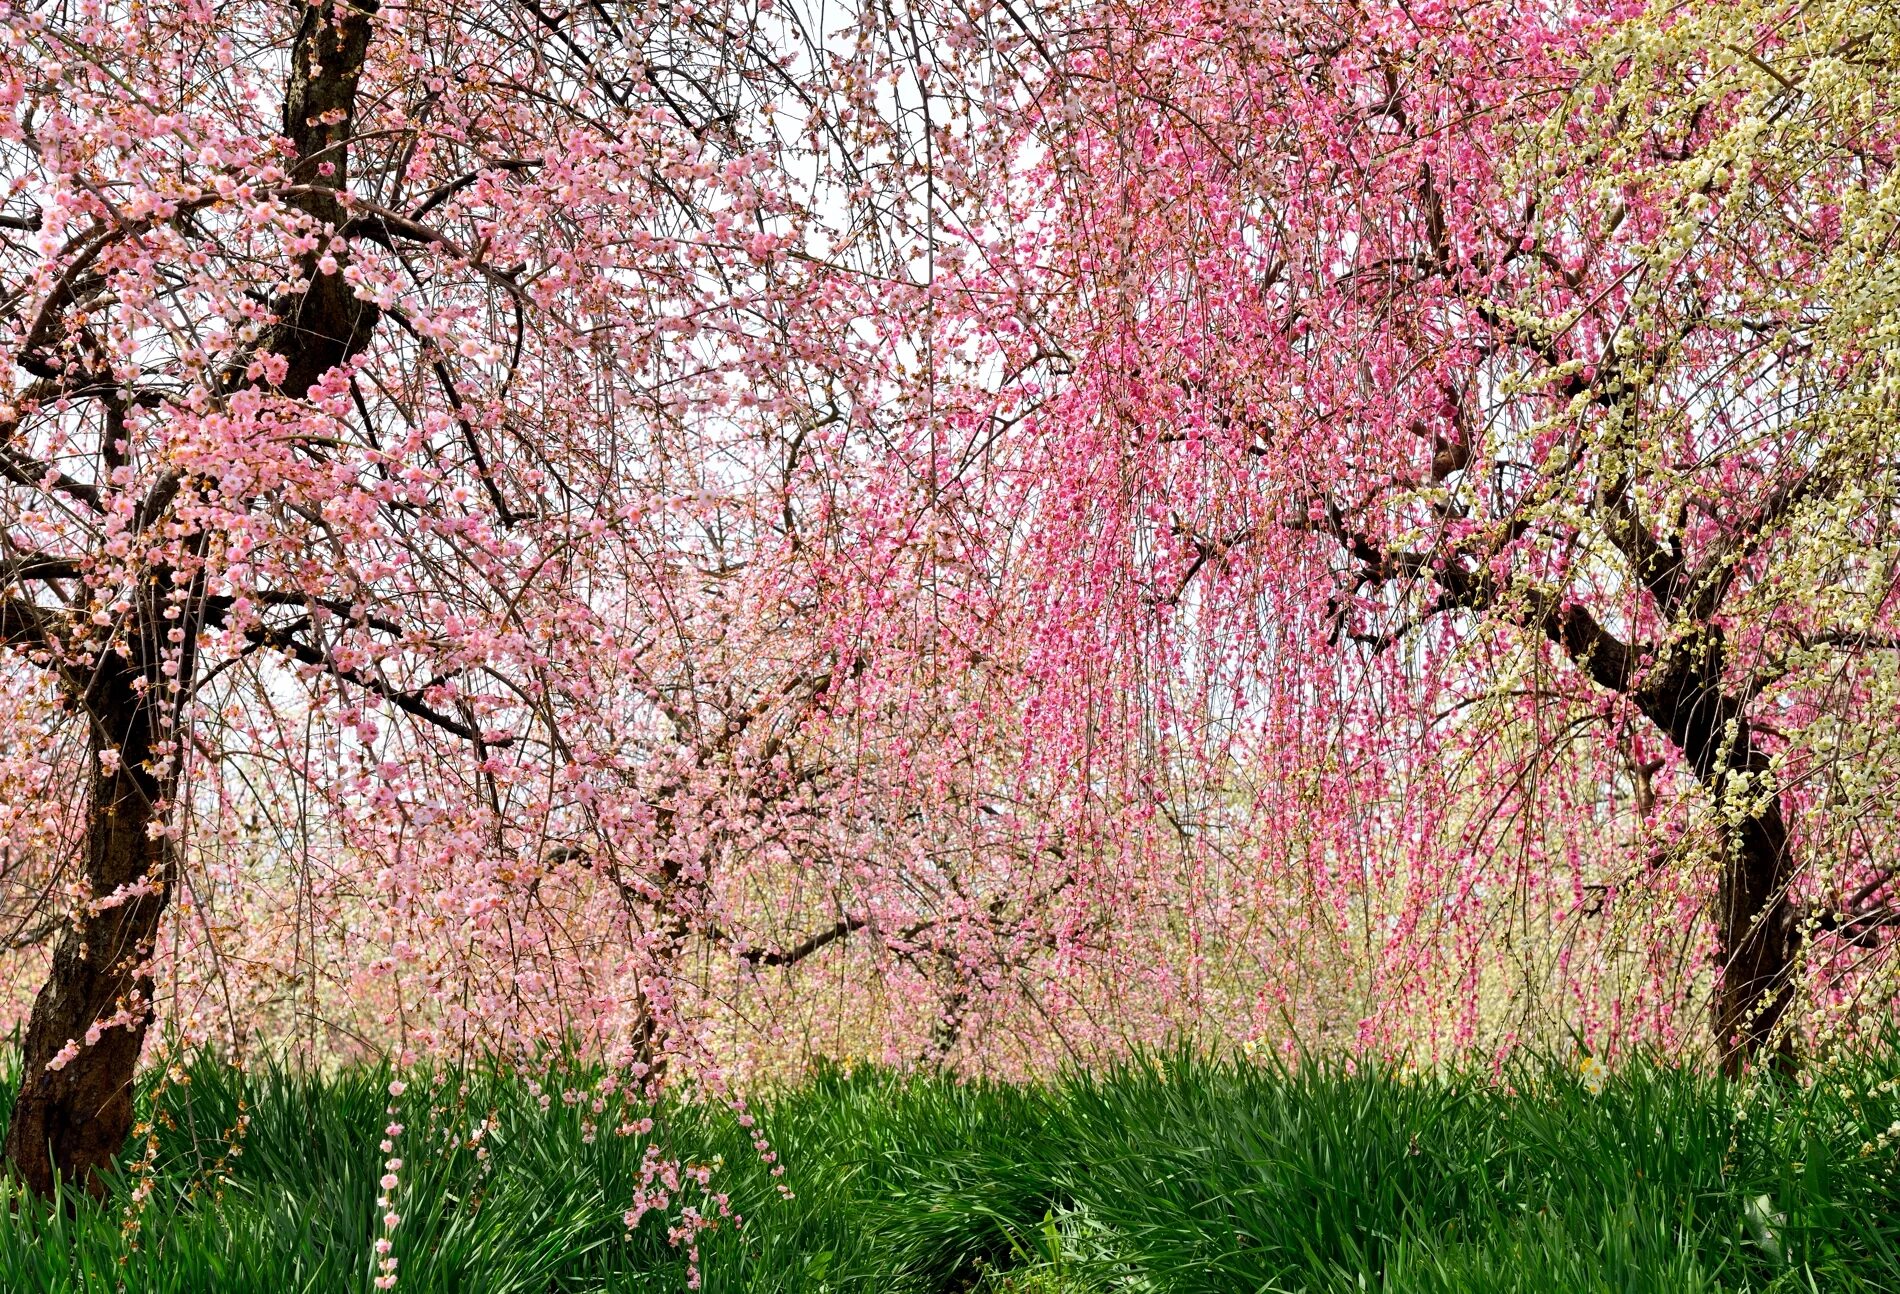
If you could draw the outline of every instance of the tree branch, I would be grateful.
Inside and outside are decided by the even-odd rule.
[[[287,629],[251,629],[245,634],[252,643],[278,650],[304,664],[320,669],[341,680],[353,683],[401,710],[459,738],[488,747],[506,747],[517,739],[507,735],[491,737],[429,705],[418,692],[401,690],[381,679],[338,663],[330,653],[296,637],[294,627]]]

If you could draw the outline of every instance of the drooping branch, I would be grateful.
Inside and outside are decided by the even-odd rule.
[[[73,478],[55,467],[36,458],[14,443],[19,427],[18,416],[0,421],[0,475],[16,484],[33,490],[62,493],[83,504],[94,514],[102,514],[104,510],[101,493],[96,486]],[[38,395],[29,389],[29,397]],[[68,394],[60,390],[56,395]]]

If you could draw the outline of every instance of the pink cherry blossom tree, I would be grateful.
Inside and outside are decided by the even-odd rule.
[[[54,939],[51,968],[25,1031],[24,1078],[6,1152],[39,1190],[59,1174],[93,1184],[128,1132],[132,1073],[151,1019],[162,919],[182,886],[203,922],[174,929],[172,955],[217,951],[216,882],[234,869],[231,807],[243,800],[281,817],[290,784],[313,788],[325,824],[297,831],[344,878],[354,858],[393,939],[423,897],[436,918],[453,901],[458,968],[474,974],[532,921],[566,929],[537,887],[562,864],[589,868],[593,927],[516,959],[505,1001],[531,1000],[578,950],[615,936],[636,1054],[656,1070],[670,1018],[666,977],[684,928],[704,916],[707,859],[732,814],[762,815],[801,784],[785,743],[861,666],[773,560],[800,550],[800,441],[822,425],[824,393],[808,387],[832,300],[786,257],[803,221],[773,155],[790,147],[760,105],[792,85],[754,10],[553,12],[531,5],[386,7],[347,4],[10,8],[0,81],[5,93],[4,342],[10,366],[0,424],[6,586],[0,621],[19,705],[9,714],[14,836],[44,897],[14,933]],[[837,354],[821,375],[845,392],[860,376]]]
[[[1545,894],[1574,916],[1657,899],[1637,937],[1659,949],[1712,932],[1712,1032],[1729,1064],[1791,1040],[1789,1011],[1805,985],[1820,1014],[1890,999],[1878,967],[1890,930],[1895,449],[1890,363],[1863,278],[1891,267],[1894,61],[1872,12],[1720,5],[1647,14],[1640,5],[1525,6],[1477,2],[1440,5],[1100,5],[1044,31],[1048,85],[1026,118],[1053,245],[1029,249],[1051,284],[1048,347],[1074,359],[1069,388],[1039,420],[1042,584],[1059,636],[1042,658],[1051,706],[1107,740],[1130,789],[1184,822],[1221,816],[1222,803],[1141,785],[1176,764],[1227,799],[1252,767],[1277,780],[1243,810],[1298,873],[1404,894],[1383,931],[1393,1002],[1433,958],[1466,957],[1474,996],[1491,939],[1471,933],[1486,889]],[[1139,698],[1105,717],[1102,696]]]
[[[1019,652],[999,647],[1024,601],[975,559],[1000,547],[1004,524],[983,508],[985,447],[1034,398],[982,375],[1019,328],[1006,311],[956,311],[932,282],[940,228],[961,228],[996,204],[995,158],[1013,142],[972,128],[996,68],[973,20],[949,10],[914,21],[870,8],[823,32],[766,1],[705,6],[90,4],[7,10],[0,331],[10,364],[0,417],[6,713],[4,902],[14,949],[52,952],[30,1019],[7,1157],[39,1190],[61,1175],[94,1188],[132,1121],[131,1079],[162,998],[176,1042],[386,1048],[395,1054],[585,1045],[652,1085],[677,1069],[717,1086],[721,1062],[702,1029],[725,992],[837,956],[905,1004],[907,1056],[938,1059],[958,1046],[984,985],[1055,942],[1041,913],[1064,903],[1062,832],[1017,767]]]

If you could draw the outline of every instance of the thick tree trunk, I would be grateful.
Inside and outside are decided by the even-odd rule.
[[[1713,1028],[1726,1071],[1732,1075],[1769,1048],[1783,1066],[1793,1061],[1792,1040],[1778,1030],[1794,993],[1794,974],[1799,935],[1788,887],[1793,870],[1786,827],[1778,797],[1771,796],[1757,813],[1746,818],[1728,834],[1722,859],[1715,914],[1719,937],[1719,980],[1711,1003]]]
[[[93,715],[89,796],[84,845],[84,874],[97,910],[82,910],[57,941],[50,977],[37,996],[26,1033],[21,1086],[5,1141],[5,1155],[30,1187],[50,1193],[57,1178],[98,1195],[105,1185],[100,1175],[116,1158],[133,1123],[133,1075],[151,1017],[152,982],[148,965],[172,881],[169,839],[152,831],[172,788],[169,778],[153,775],[151,708],[127,688],[112,687],[124,709],[102,708]],[[98,757],[115,751],[119,759],[112,768]],[[123,679],[128,669],[109,670]]]
[[[1714,915],[1718,934],[1718,980],[1711,1003],[1712,1026],[1725,1071],[1735,1074],[1770,1048],[1781,1065],[1793,1060],[1792,1045],[1779,1028],[1792,999],[1799,934],[1789,888],[1794,869],[1788,833],[1768,756],[1756,745],[1741,702],[1722,688],[1724,645],[1720,632],[1705,630],[1698,649],[1690,648],[1662,676],[1637,693],[1643,709],[1676,743],[1723,815],[1726,798],[1740,790],[1754,810],[1725,827]]]

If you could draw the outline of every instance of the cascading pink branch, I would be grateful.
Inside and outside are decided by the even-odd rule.
[[[1048,217],[1015,261],[1047,287],[1044,349],[1068,358],[1063,392],[1025,428],[1038,442],[1023,501],[1041,606],[1031,730],[1053,764],[1080,761],[1097,798],[1166,815],[1188,877],[1183,920],[1201,911],[1197,889],[1252,876],[1361,958],[1356,1041],[1380,1047],[1474,1045],[1556,990],[1589,1045],[1682,1036],[1675,1009],[1711,959],[1714,1039],[1731,1067],[1771,1045],[1791,1055],[1797,998],[1822,1030],[1886,1017],[1895,627],[1893,384],[1872,267],[1891,265],[1894,59],[1879,18],[1846,8],[1535,6],[1464,0],[1450,4],[1103,4],[1046,16],[1038,42],[1048,80],[1021,115],[1028,182]]]

